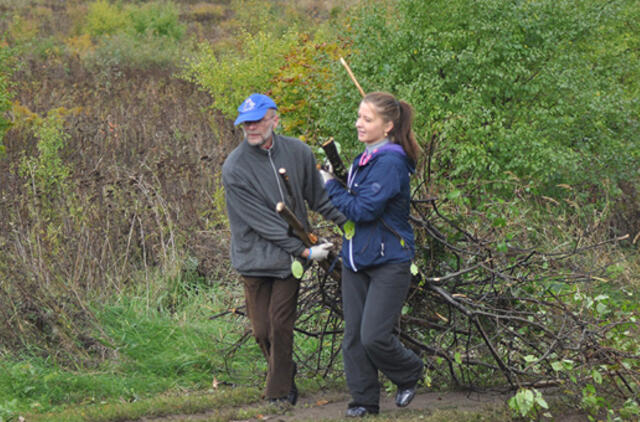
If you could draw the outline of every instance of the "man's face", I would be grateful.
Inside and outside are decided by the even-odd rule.
[[[245,137],[250,145],[257,146],[269,147],[272,140],[272,134],[278,123],[278,117],[275,111],[270,109],[261,120],[255,121],[246,121],[242,123],[242,127]]]

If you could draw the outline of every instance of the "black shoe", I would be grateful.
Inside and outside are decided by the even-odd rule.
[[[298,395],[298,390],[294,380],[292,386],[292,387],[288,395],[287,395],[286,399],[291,405],[295,405],[297,403]]]
[[[290,391],[288,395],[287,394],[287,399],[291,405],[295,405],[297,403],[298,395],[298,390],[295,381],[295,377],[297,373],[297,366],[295,362],[294,361],[293,367],[292,382],[292,386]]]
[[[361,406],[357,406],[355,407],[351,407],[347,409],[346,413],[346,417],[363,417],[369,414],[373,413],[365,407]]]
[[[400,407],[404,407],[408,406],[415,396],[417,387],[417,383],[412,387],[408,388],[398,389],[395,398],[395,402],[396,406]]]

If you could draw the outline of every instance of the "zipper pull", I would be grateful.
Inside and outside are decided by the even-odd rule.
[[[381,256],[384,256],[384,243],[381,243]]]

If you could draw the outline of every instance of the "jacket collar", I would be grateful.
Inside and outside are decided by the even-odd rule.
[[[373,146],[373,148],[368,148],[362,153],[356,157],[356,161],[359,166],[364,166],[377,157],[377,156],[385,154],[390,152],[394,152],[406,157],[406,154],[404,150],[401,145],[388,142],[380,144],[380,146]]]

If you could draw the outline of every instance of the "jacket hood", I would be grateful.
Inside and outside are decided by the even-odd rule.
[[[389,142],[382,146],[378,148],[373,150],[372,155],[372,160],[375,160],[378,156],[390,153],[394,154],[398,154],[402,156],[406,159],[408,170],[411,174],[415,173],[415,163],[409,158],[404,150],[401,145]]]

